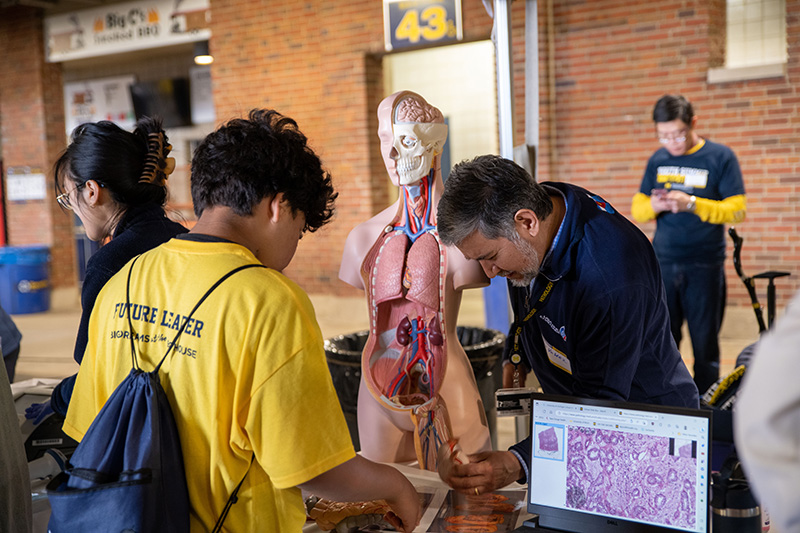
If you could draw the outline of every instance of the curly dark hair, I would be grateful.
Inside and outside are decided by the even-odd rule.
[[[264,199],[279,193],[283,194],[294,212],[302,212],[305,216],[305,231],[314,232],[332,219],[337,195],[334,191],[329,173],[323,169],[320,159],[308,145],[306,136],[299,130],[296,121],[273,110],[253,109],[247,119],[238,118],[231,120],[206,137],[194,152],[191,171],[191,190],[195,214],[199,217],[205,209],[214,206],[226,206],[242,217],[252,214],[253,207]]]

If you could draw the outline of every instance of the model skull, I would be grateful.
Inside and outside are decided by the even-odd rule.
[[[395,123],[393,128],[394,136],[393,153],[401,185],[409,185],[417,182],[430,173],[434,157],[441,153],[447,136],[447,125],[442,123]]]

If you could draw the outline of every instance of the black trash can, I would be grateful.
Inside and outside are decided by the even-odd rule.
[[[361,376],[361,354],[368,337],[368,330],[354,333],[337,336],[324,341],[324,348],[331,377],[345,417],[356,452],[360,450],[357,421],[357,409],[358,395]]]
[[[358,393],[361,376],[361,354],[368,338],[368,330],[342,335],[325,340],[324,344],[329,370],[356,449],[360,449],[357,422],[357,409]],[[477,327],[457,326],[457,334],[460,342],[469,358],[483,403],[493,441],[495,440],[496,424],[494,393],[502,384],[501,360],[505,335],[499,331]]]

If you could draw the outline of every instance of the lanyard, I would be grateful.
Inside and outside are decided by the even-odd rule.
[[[519,388],[519,372],[518,367],[522,360],[520,338],[524,324],[530,320],[536,314],[538,310],[542,308],[550,295],[555,284],[555,281],[548,281],[546,286],[535,305],[521,321],[517,320],[514,336],[514,343],[510,360],[514,366],[514,386]]]

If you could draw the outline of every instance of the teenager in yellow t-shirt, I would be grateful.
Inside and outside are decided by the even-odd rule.
[[[192,531],[211,530],[237,483],[245,480],[224,524],[229,531],[300,531],[306,518],[300,489],[337,502],[385,499],[409,532],[420,522],[419,498],[411,484],[395,469],[356,456],[326,364],[322,338],[311,303],[303,291],[281,273],[292,258],[304,231],[314,231],[331,220],[335,195],[327,173],[293,120],[269,110],[254,110],[247,119],[232,120],[208,136],[195,152],[192,164],[192,195],[198,220],[192,231],[142,255],[132,268],[129,300],[125,300],[129,264],[110,280],[99,295],[89,323],[89,341],[63,429],[74,438],[81,438],[111,393],[130,371],[129,348],[129,332],[125,301],[129,301],[139,363],[146,371],[153,368],[185,321],[186,327],[160,373],[180,434],[191,507]],[[259,263],[269,267],[243,270],[221,284],[187,321],[192,307],[217,280],[237,266]]]

